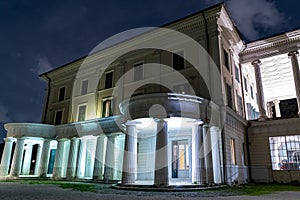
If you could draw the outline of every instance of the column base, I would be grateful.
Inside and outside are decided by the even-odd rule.
[[[261,115],[263,116],[259,116],[258,121],[264,121],[270,119],[265,115]]]

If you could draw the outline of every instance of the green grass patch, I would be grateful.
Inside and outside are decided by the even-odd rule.
[[[289,191],[300,191],[300,189],[299,185],[283,184],[246,184],[248,185],[235,186],[227,188],[227,190],[241,194],[245,195],[256,196],[260,195],[269,194],[276,192]]]

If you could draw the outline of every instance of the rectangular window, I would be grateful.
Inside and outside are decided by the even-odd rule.
[[[65,87],[61,87],[59,90],[58,102],[59,101],[63,101],[65,98]]]
[[[237,164],[236,161],[236,156],[235,143],[235,139],[231,138],[230,141],[230,147],[231,159],[231,163],[232,165],[236,165]]]
[[[243,113],[243,106],[242,97],[237,94],[238,102],[238,112],[242,117]]]
[[[227,104],[229,108],[230,106],[231,110],[233,108],[232,95],[232,90],[230,85],[226,83],[226,87],[227,97]]]
[[[180,71],[178,70],[183,70],[185,68],[184,55],[184,51],[182,50],[180,51],[179,51],[175,53],[171,54],[173,55],[173,60],[172,58],[173,63],[173,67],[174,69]]]
[[[238,66],[235,66],[235,78],[237,82],[240,82],[239,71],[239,70]]]
[[[63,112],[62,110],[58,110],[60,111],[56,111],[55,116],[55,120],[54,125],[58,125],[62,124]]]
[[[134,81],[138,81],[143,79],[144,78],[143,75],[144,75],[143,62],[139,62],[141,63],[134,64]]]
[[[81,105],[80,107],[79,105],[78,112],[78,121],[84,121],[86,116],[86,105]]]
[[[82,80],[81,91],[81,95],[84,95],[88,93],[88,80],[84,80],[83,82]]]
[[[226,68],[230,71],[229,61],[229,57],[228,52],[224,49],[223,48],[224,56],[224,64]]]
[[[272,169],[275,170],[300,170],[300,135],[295,135],[291,136],[285,136],[273,137],[269,137],[270,152],[272,165]]]
[[[112,88],[113,86],[113,72],[109,72],[105,74],[105,89]]]
[[[113,115],[112,110],[112,101],[111,99],[107,99],[103,101],[102,110],[102,117],[109,117]]]
[[[253,87],[250,85],[250,88],[251,98],[254,99]]]
[[[245,76],[244,79],[244,86],[246,93],[248,90],[247,80]]]

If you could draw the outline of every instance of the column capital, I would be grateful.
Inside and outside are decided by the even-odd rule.
[[[258,66],[261,65],[261,61],[258,59],[255,60],[250,63],[254,66]]]
[[[138,122],[133,120],[129,120],[124,123],[126,126],[136,126],[137,124],[141,124],[141,122]]]
[[[12,142],[16,141],[16,139],[11,137],[4,138],[4,141],[7,142]]]
[[[292,51],[288,53],[288,57],[290,58],[294,55],[298,56],[299,54],[298,50],[293,50],[295,51]]]

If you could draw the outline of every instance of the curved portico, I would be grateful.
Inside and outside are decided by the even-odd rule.
[[[165,93],[155,93],[135,96],[120,103],[120,110],[127,120],[126,124],[125,149],[123,167],[122,185],[138,185],[142,184],[149,185],[154,185],[157,187],[165,187],[170,185],[187,184],[201,185],[214,183],[212,161],[210,149],[207,149],[207,157],[204,151],[204,143],[212,141],[207,135],[207,128],[202,126],[210,119],[209,112],[209,101],[200,97],[185,94]],[[211,148],[211,144],[206,146]]]

